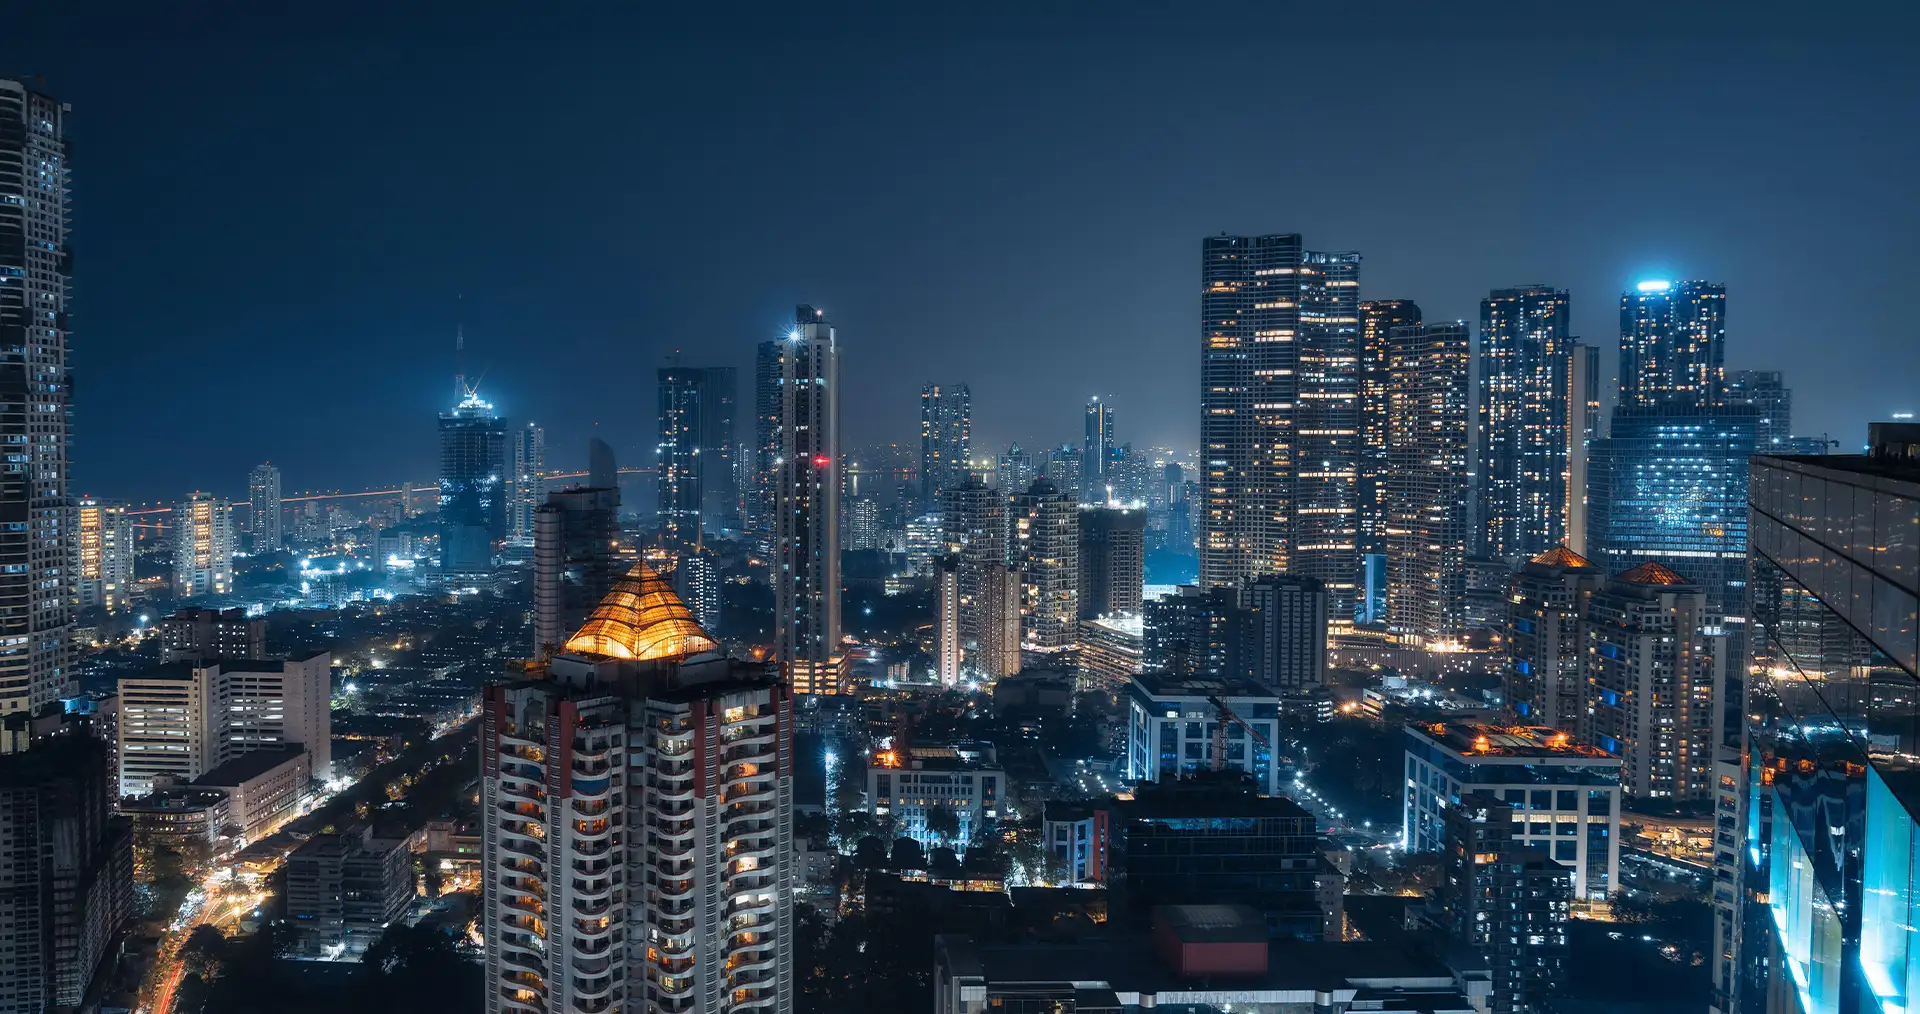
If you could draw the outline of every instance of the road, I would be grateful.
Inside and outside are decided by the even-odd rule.
[[[210,923],[231,934],[245,916],[269,898],[264,891],[235,876],[231,867],[219,866],[203,876],[194,891],[190,893],[160,942],[156,957],[139,990],[135,1014],[170,1014],[185,969],[180,950],[195,926]],[[365,779],[336,783],[332,790],[315,795],[303,811],[269,830],[265,838],[299,817],[331,807],[347,810],[353,790],[363,783],[371,787],[383,786],[404,772],[419,769],[422,750],[445,739],[448,735],[476,728],[477,716],[455,727],[436,730],[430,741],[375,769]]]

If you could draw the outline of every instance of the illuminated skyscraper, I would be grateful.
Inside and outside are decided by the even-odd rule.
[[[642,564],[623,577],[549,662],[547,678],[487,687],[480,727],[482,811],[491,816],[481,853],[487,1014],[597,1014],[608,1011],[790,1014],[794,1003],[793,692],[757,664],[726,658],[663,579]]]
[[[1387,482],[1388,580],[1388,626],[1395,637],[1408,643],[1428,645],[1456,640],[1464,631],[1467,516],[1471,347],[1465,323],[1432,323],[1394,329],[1390,338],[1389,476]]]
[[[931,510],[940,504],[943,491],[963,483],[968,476],[971,448],[971,418],[970,389],[964,384],[941,385],[929,383],[922,388],[921,403],[920,503]]]
[[[280,469],[270,463],[263,463],[252,470],[249,475],[250,522],[252,535],[252,553],[257,554],[275,552],[284,547],[282,486]]]
[[[1744,614],[1747,537],[1747,460],[1754,452],[1754,410],[1742,406],[1705,411],[1615,409],[1609,438],[1594,443],[1589,466],[1588,540],[1593,560],[1607,571],[1620,571],[1651,561],[1666,565],[1706,592],[1710,609],[1737,617]]]
[[[1359,546],[1362,556],[1384,556],[1386,549],[1385,502],[1385,481],[1388,471],[1389,390],[1390,386],[1389,339],[1392,329],[1421,324],[1421,310],[1413,300],[1399,299],[1360,302],[1361,332],[1359,347],[1360,432],[1358,446]]]
[[[173,558],[173,594],[182,599],[225,594],[233,590],[233,568],[234,540],[230,503],[207,493],[195,493],[187,500],[176,505],[171,514],[174,539]]]
[[[1037,475],[1033,456],[1016,442],[1011,444],[996,459],[995,474],[997,488],[1010,490],[1025,489]]]
[[[776,460],[776,516],[774,529],[775,659],[793,684],[813,686],[812,674],[840,668],[841,596],[839,545],[840,468],[838,430],[839,358],[835,332],[822,311],[805,304],[796,307],[796,321],[780,353],[780,452]]]
[[[1474,541],[1476,553],[1513,564],[1565,542],[1569,489],[1570,364],[1573,339],[1569,335],[1570,300],[1566,291],[1542,285],[1493,290],[1480,304],[1480,391],[1477,436],[1478,457],[1476,477],[1479,531]]]
[[[934,670],[937,681],[943,686],[952,687],[958,682],[965,653],[960,631],[962,610],[959,583],[960,562],[957,556],[948,555],[937,560],[934,565],[935,615],[934,648]]]
[[[704,371],[695,368],[671,367],[658,370],[659,432],[655,464],[658,495],[658,526],[663,539],[697,543],[701,535],[702,509],[700,423],[702,410]]]
[[[134,527],[124,505],[102,502],[89,497],[81,499],[78,509],[77,530],[79,549],[79,570],[77,576],[78,602],[81,608],[102,608],[110,612],[118,612],[127,608],[135,556]]]
[[[545,500],[545,482],[543,476],[545,468],[545,430],[530,421],[513,434],[511,450],[508,531],[513,538],[531,541],[534,534],[534,515]]]
[[[753,480],[745,498],[748,512],[747,525],[764,551],[772,552],[778,470],[775,463],[781,452],[781,440],[783,353],[785,341],[763,341],[757,345],[754,378],[754,426],[751,452]]]
[[[1588,659],[1586,708],[1578,739],[1622,758],[1621,785],[1627,798],[1673,802],[1712,800],[1717,792],[1716,756],[1729,718],[1737,723],[1740,658],[1737,639],[1730,637],[1704,589],[1657,562],[1646,562],[1613,577],[1591,594],[1584,626]]]
[[[1294,431],[1297,442],[1293,473],[1291,556],[1286,572],[1320,580],[1329,594],[1330,621],[1336,630],[1350,627],[1359,572],[1357,462],[1359,422],[1359,253],[1304,253],[1300,270],[1298,385]]]
[[[1113,414],[1111,406],[1096,396],[1089,401],[1085,409],[1083,441],[1081,447],[1080,502],[1104,505],[1108,500],[1107,487],[1114,480],[1110,474],[1115,452]]]
[[[1200,580],[1205,586],[1237,586],[1246,578],[1265,573],[1289,572],[1317,578],[1328,586],[1335,626],[1350,624],[1358,561],[1357,447],[1359,424],[1359,254],[1308,252],[1297,235],[1206,238],[1202,253],[1202,457],[1204,498],[1200,546]]]
[[[1567,431],[1568,491],[1566,545],[1576,553],[1585,554],[1588,550],[1590,460],[1593,442],[1605,436],[1602,427],[1599,347],[1574,341],[1569,359],[1567,398],[1571,414]]]
[[[1725,286],[1713,282],[1652,280],[1638,283],[1634,290],[1622,294],[1618,408],[1623,410],[1703,410],[1719,404],[1724,377]]]
[[[1080,533],[1078,505],[1043,478],[1013,498],[1013,561],[1021,570],[1024,585],[1023,632],[1025,645],[1044,651],[1071,647],[1077,635],[1079,617],[1078,598]]]
[[[1507,659],[1503,694],[1507,708],[1519,725],[1555,728],[1570,734],[1577,733],[1586,713],[1587,651],[1585,623],[1592,595],[1605,584],[1605,575],[1585,558],[1562,545],[1536,556],[1512,577],[1505,635]]]
[[[1756,415],[1756,454],[1800,453],[1792,448],[1792,391],[1785,386],[1780,371],[1739,370],[1727,372],[1723,399],[1726,404],[1753,408]]]
[[[442,573],[450,577],[486,574],[492,570],[494,544],[505,537],[507,514],[505,479],[509,470],[507,424],[470,388],[454,409],[439,416],[441,463],[439,506],[440,562]]]
[[[0,436],[14,446],[0,476],[0,509],[9,523],[0,526],[0,554],[9,562],[0,576],[0,599],[9,604],[0,619],[0,720],[42,710],[68,691],[74,557],[68,470],[72,384],[68,369],[70,252],[67,244],[70,180],[64,133],[66,105],[17,81],[0,79],[0,281],[0,384],[11,394],[0,408]],[[24,744],[24,736],[0,735],[0,753]]]

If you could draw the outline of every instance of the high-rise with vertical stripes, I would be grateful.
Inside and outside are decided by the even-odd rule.
[[[1205,586],[1237,585],[1258,574],[1288,572],[1319,579],[1327,586],[1334,625],[1350,625],[1358,566],[1359,310],[1359,254],[1305,251],[1299,234],[1210,237],[1202,242],[1202,460],[1204,496],[1199,578]]]
[[[0,471],[0,621],[0,719],[12,719],[0,740],[0,752],[24,745],[25,735],[14,736],[12,722],[49,706],[67,690],[74,566],[73,507],[68,497],[71,391],[68,367],[70,251],[68,245],[69,179],[62,103],[15,80],[0,80],[0,394],[0,437],[9,447]]]

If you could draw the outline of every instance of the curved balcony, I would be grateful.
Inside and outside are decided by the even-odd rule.
[[[690,781],[683,786],[666,787],[656,786],[652,794],[653,800],[657,802],[677,802],[684,801],[691,802],[694,797],[694,788]]]
[[[571,977],[571,992],[574,997],[581,1000],[598,999],[609,995],[614,985],[614,981],[611,975],[604,975],[591,978]]]
[[[575,841],[571,848],[571,855],[581,858],[593,859],[608,856],[612,850],[611,842],[604,840],[597,841]]]
[[[731,749],[737,749],[763,747],[771,747],[775,740],[774,733],[770,729],[765,731],[751,730],[739,730],[739,734],[730,736],[723,733],[723,745]]]
[[[574,1009],[583,1014],[603,1014],[612,1009],[613,1003],[612,997],[595,1000],[580,1000],[574,1004]]]
[[[610,858],[576,859],[569,864],[570,872],[583,878],[595,878],[605,876],[611,869],[612,864]]]
[[[766,957],[750,962],[740,962],[733,965],[730,975],[730,983],[743,986],[750,984],[742,981],[736,977],[764,970],[771,969],[775,966],[776,958],[770,952]]]
[[[770,890],[778,879],[772,869],[764,869],[744,870],[727,876],[725,880],[726,890],[731,893]]]
[[[607,937],[612,931],[612,921],[606,918],[592,919],[583,919],[575,918],[568,921],[569,933],[572,938],[579,941],[595,940]]]
[[[696,882],[690,878],[684,879],[662,879],[654,885],[653,892],[656,897],[669,900],[676,900],[688,897],[696,891]]]
[[[653,985],[663,997],[675,998],[690,997],[694,989],[694,981],[692,976],[678,977],[661,976],[654,978]]]
[[[515,948],[502,946],[501,957],[504,965],[524,970],[532,975],[543,978],[546,974],[546,967],[541,959],[527,951]]]
[[[520,988],[544,991],[546,987],[542,976],[526,972],[503,970],[500,976],[501,982]]]
[[[667,919],[684,919],[691,918],[698,906],[697,900],[692,898],[661,898],[651,906],[656,917]]]
[[[613,788],[612,779],[606,775],[597,778],[575,779],[572,784],[572,798],[589,801],[610,798]]]
[[[737,898],[731,901],[723,909],[721,914],[726,917],[738,915],[771,911],[774,907],[774,901],[771,895],[761,894],[745,898]]]
[[[573,815],[587,817],[596,817],[603,816],[609,813],[612,804],[610,799],[585,800],[575,797],[573,801]]]
[[[531,897],[523,896],[510,896],[501,898],[501,904],[505,907],[543,918],[546,914],[543,903]]]
[[[731,787],[722,794],[721,801],[725,804],[748,804],[760,802],[771,802],[776,796],[775,788],[770,784],[747,783],[747,785]]]
[[[588,899],[581,899],[577,898],[572,901],[569,911],[569,915],[590,918],[595,918],[609,914],[613,907],[610,898]]]
[[[610,955],[594,956],[587,956],[575,955],[569,963],[573,971],[582,976],[595,977],[606,974],[612,966],[612,960]]]

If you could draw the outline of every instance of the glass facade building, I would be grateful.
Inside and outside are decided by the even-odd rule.
[[[1738,406],[1707,410],[1617,409],[1612,416],[1611,436],[1593,442],[1589,467],[1588,556],[1607,573],[1616,573],[1657,561],[1706,590],[1710,608],[1730,617],[1740,617],[1745,599],[1747,535],[1746,507],[1747,459],[1754,451],[1756,416],[1751,408]]]
[[[1873,456],[1756,457],[1751,476],[1753,679],[1749,696],[1744,811],[1723,822],[1723,845],[1742,840],[1735,881],[1722,894],[1720,932],[1733,939],[1715,970],[1716,1010],[1903,1013],[1920,990],[1920,892],[1916,891],[1920,857],[1913,815],[1920,810],[1920,686],[1916,682],[1916,592],[1920,584],[1920,434],[1877,424]]]

